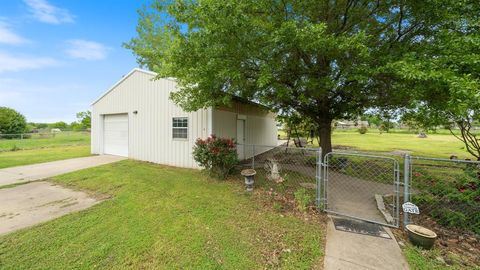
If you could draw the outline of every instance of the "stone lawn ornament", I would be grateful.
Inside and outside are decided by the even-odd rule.
[[[253,191],[254,179],[255,174],[256,176],[256,171],[253,169],[245,169],[241,171],[241,175],[244,176],[246,186],[246,190],[249,192]]]
[[[427,138],[427,136],[425,132],[420,132],[417,137],[420,138]]]
[[[277,183],[279,183],[283,182],[284,179],[281,177],[280,172],[280,166],[276,160],[274,159],[268,158],[264,164],[264,168],[267,173],[267,179],[274,181]]]
[[[416,214],[420,214],[419,207],[414,204],[410,202],[407,202],[402,205],[402,208],[405,213]]]

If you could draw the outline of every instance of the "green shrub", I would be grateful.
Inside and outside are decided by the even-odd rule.
[[[434,218],[441,224],[445,226],[455,227],[459,227],[461,228],[465,226],[463,226],[468,220],[468,219],[464,213],[459,212],[444,208],[439,207],[434,209],[430,212],[430,215]]]
[[[300,188],[294,192],[294,196],[298,209],[302,211],[306,211],[307,207],[311,204],[312,200],[312,197],[305,188]]]
[[[359,133],[362,134],[366,134],[368,130],[367,127],[363,126],[361,126],[358,130]]]
[[[0,134],[20,134],[25,132],[27,125],[25,117],[21,114],[13,109],[5,107],[0,107]],[[21,136],[10,136],[7,138],[14,139],[18,138]]]
[[[205,140],[198,138],[193,149],[193,156],[196,162],[213,176],[224,179],[231,173],[238,161],[236,146],[233,139],[225,138],[219,138],[214,135],[211,135]]]
[[[462,168],[452,169],[450,177],[446,171],[437,172],[435,167],[421,170],[417,170],[413,173],[415,188],[421,192],[412,195],[412,201],[435,220],[439,223],[445,226],[467,229],[476,233],[480,233],[480,215],[477,213],[480,208],[480,180],[477,174],[479,169],[468,165],[462,170]]]

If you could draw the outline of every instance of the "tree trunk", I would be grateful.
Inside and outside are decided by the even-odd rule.
[[[291,137],[291,128],[288,128],[287,131],[287,142],[286,146],[287,146],[285,149],[285,153],[289,152],[288,151],[288,149]]]
[[[303,147],[301,142],[297,127],[298,126],[294,125],[294,130],[296,135],[297,141],[295,144],[296,147],[301,147],[299,148]],[[294,141],[295,143],[295,140]]]
[[[322,158],[328,153],[332,152],[332,145],[331,140],[332,126],[331,128],[332,121],[330,120],[325,120],[318,123],[318,129],[320,141],[320,146],[322,149]]]

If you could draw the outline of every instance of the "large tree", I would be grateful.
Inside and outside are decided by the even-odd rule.
[[[25,133],[27,125],[25,117],[20,113],[13,109],[6,107],[0,107],[0,134],[16,134],[8,136],[8,138],[15,138],[17,134]]]
[[[412,119],[422,127],[426,129],[441,125],[450,129],[451,133],[465,144],[465,148],[471,155],[480,160],[480,131],[475,129],[474,124],[480,120],[480,2],[476,1],[462,2],[449,14],[451,23],[437,29],[436,37],[420,50],[411,52],[401,61],[391,64],[389,68],[401,80],[412,89],[415,94],[410,106],[406,108],[405,119]]]
[[[188,111],[229,103],[232,95],[263,103],[280,113],[298,113],[312,122],[317,129],[324,154],[331,151],[331,128],[333,119],[356,117],[367,109],[376,108],[391,109],[409,104],[411,90],[393,79],[392,71],[385,67],[402,59],[406,53],[418,50],[436,36],[438,28],[449,22],[448,14],[456,6],[457,0],[393,0],[388,1],[372,0],[307,0],[300,1],[283,0],[181,0],[177,1],[156,1],[150,6],[139,12],[138,36],[125,46],[137,55],[139,63],[158,73],[160,77],[175,77],[181,89],[170,97],[178,104]]]

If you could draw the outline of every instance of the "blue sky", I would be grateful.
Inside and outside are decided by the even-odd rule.
[[[0,106],[12,107],[24,114],[29,122],[74,121],[76,112],[87,110],[91,102],[99,96],[131,69],[138,66],[132,53],[122,47],[122,43],[128,41],[136,35],[135,29],[138,17],[136,11],[149,1],[145,0],[69,0],[65,1],[55,0],[1,0],[0,17]]]

